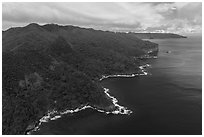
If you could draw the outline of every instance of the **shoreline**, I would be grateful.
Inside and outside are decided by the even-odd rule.
[[[144,68],[149,67],[152,65],[146,64],[144,65],[142,65],[138,67],[141,71],[143,73],[139,74],[140,73],[125,74],[111,75],[105,75],[107,76],[103,75],[102,76],[99,80],[100,81],[104,80],[105,79],[110,78],[125,77],[129,77],[142,76],[150,74],[144,70],[146,69]]]
[[[47,112],[47,115],[43,116],[38,122],[37,126],[36,126],[32,129],[30,131],[26,131],[27,136],[28,135],[31,135],[32,132],[35,132],[41,129],[39,128],[42,123],[45,123],[50,121],[59,119],[60,118],[64,115],[66,114],[70,114],[79,112],[88,108],[90,108],[97,111],[101,113],[110,114],[114,114],[131,115],[129,114],[134,113],[130,110],[129,110],[125,107],[118,104],[118,100],[113,96],[112,96],[108,93],[110,89],[102,87],[104,90],[105,95],[107,95],[111,100],[113,104],[113,105],[108,106],[108,108],[101,109],[101,108],[95,106],[95,107],[90,105],[84,104],[86,105],[81,105],[81,106],[75,109],[70,109],[63,111],[59,112],[54,110],[50,111]],[[108,109],[112,110],[113,111],[108,111]]]
[[[123,106],[118,104],[119,101],[113,96],[112,97],[109,93],[110,91],[108,88],[102,87],[104,90],[105,95],[111,100],[113,104],[105,108],[101,108],[99,107],[86,104],[83,104],[75,109],[69,109],[59,112],[55,110],[48,110],[47,114],[38,120],[37,125],[35,124],[30,125],[27,127],[31,126],[30,129],[27,129],[25,134],[30,135],[32,134],[30,133],[40,130],[40,125],[43,123],[49,122],[51,120],[56,120],[62,117],[63,115],[68,114],[76,113],[78,112],[86,109],[89,108],[93,109],[101,113],[110,114],[116,114],[129,115],[133,112],[126,107]],[[141,71],[141,73],[126,74],[110,75],[106,75],[108,76],[102,75],[102,77],[98,80],[101,81],[108,78],[126,77],[131,77],[148,75],[149,73],[145,71],[145,68],[150,67],[152,67],[148,64],[146,64],[138,67]]]

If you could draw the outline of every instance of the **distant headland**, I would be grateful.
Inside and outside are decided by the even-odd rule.
[[[129,32],[129,34],[133,35],[140,39],[159,39],[174,38],[186,38],[188,37],[184,36],[172,33],[135,33]]]

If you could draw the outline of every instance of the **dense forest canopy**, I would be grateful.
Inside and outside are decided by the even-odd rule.
[[[41,26],[33,23],[24,27],[12,28],[4,31],[2,37],[3,63],[3,85],[2,89],[3,103],[3,118],[2,122],[3,128],[3,134],[24,134],[28,126],[38,120],[50,110],[54,109],[58,111],[69,109],[74,109],[83,104],[88,104],[102,109],[107,108],[113,104],[105,95],[98,79],[103,75],[130,73],[137,72],[141,61],[142,60],[134,58],[140,56],[147,55],[151,50],[151,54],[157,54],[158,49],[158,45],[148,41],[144,41],[131,34],[110,32],[83,28],[71,26],[61,26],[54,24],[49,24]]]

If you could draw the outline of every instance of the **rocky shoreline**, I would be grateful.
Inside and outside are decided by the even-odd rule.
[[[108,93],[110,92],[108,88],[101,87],[104,89],[104,92],[107,97],[107,99],[110,99],[112,103],[112,105],[103,108],[98,106],[95,106],[87,104],[83,104],[77,108],[75,109],[69,109],[59,112],[55,110],[49,110],[46,115],[39,119],[38,122],[31,124],[28,127],[25,134],[29,135],[36,131],[40,130],[40,125],[45,122],[49,122],[50,120],[54,120],[58,119],[62,117],[62,115],[76,113],[78,112],[86,109],[89,108],[96,110],[99,112],[107,114],[116,114],[129,115],[133,112],[126,107],[122,106],[118,104],[118,100],[113,96],[112,96]],[[132,77],[139,76],[148,75],[148,72],[144,69],[151,66],[148,64],[146,64],[144,65],[139,66],[141,73],[126,74],[110,75],[105,76],[103,75],[99,80],[101,81],[108,78],[121,77]]]

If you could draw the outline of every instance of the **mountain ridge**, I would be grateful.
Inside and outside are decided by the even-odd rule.
[[[2,130],[3,134],[24,134],[28,131],[33,130],[40,119],[50,111],[54,110],[59,112],[68,109],[75,109],[82,105],[88,104],[105,111],[113,111],[118,110],[118,107],[114,105],[110,98],[108,98],[100,84],[100,79],[103,75],[140,73],[139,65],[144,61],[138,57],[144,56],[147,57],[156,56],[158,51],[158,44],[136,38],[137,37],[124,33],[119,33],[100,31],[71,26],[47,25],[40,26],[40,25],[32,23],[24,27],[10,29],[2,33],[2,78],[3,76],[2,93],[3,99],[2,104],[3,108],[2,110],[3,126]]]

